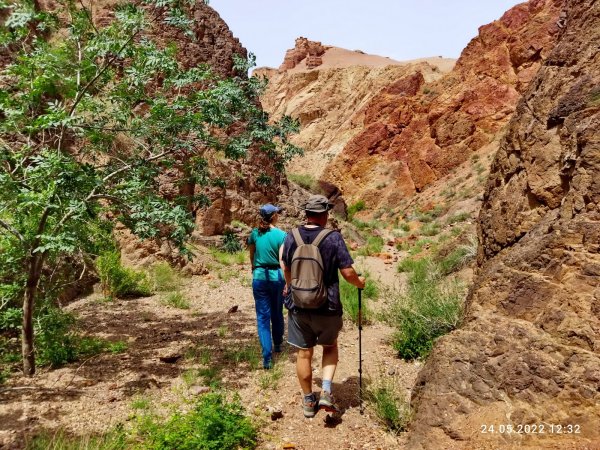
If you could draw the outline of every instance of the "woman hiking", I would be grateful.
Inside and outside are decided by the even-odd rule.
[[[259,209],[260,221],[258,227],[253,229],[247,241],[252,266],[253,280],[252,285],[256,311],[258,334],[262,350],[263,366],[267,370],[273,367],[272,352],[280,352],[284,331],[283,304],[283,288],[285,283],[280,266],[280,260],[282,248],[286,233],[275,226],[277,222],[280,208],[271,204],[265,204]]]

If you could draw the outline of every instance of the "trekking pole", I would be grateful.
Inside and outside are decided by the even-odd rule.
[[[363,405],[362,374],[362,314],[362,289],[358,288],[358,319],[359,341],[359,402],[359,406],[360,414],[363,415],[364,413]]]

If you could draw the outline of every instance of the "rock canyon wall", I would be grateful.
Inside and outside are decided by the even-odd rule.
[[[273,113],[285,112],[301,120],[302,128],[296,142],[307,149],[306,155],[291,164],[289,172],[310,173],[339,187],[349,202],[363,199],[374,209],[380,206],[393,206],[439,179],[492,141],[508,122],[520,97],[554,45],[561,23],[560,13],[563,0],[535,0],[515,6],[500,19],[480,28],[478,36],[468,44],[453,68],[450,61],[437,57],[407,64],[379,57],[376,61],[361,53],[345,51],[346,62],[344,68],[333,54],[334,48],[326,48],[321,66],[311,69],[296,60],[308,52],[305,41],[297,41],[297,48],[289,52],[279,71],[262,71],[270,76],[271,84],[262,101],[266,110]]]
[[[467,302],[467,310],[462,328],[439,340],[418,379],[412,401],[416,408],[410,448],[600,448],[600,58],[600,3],[592,0],[568,2],[561,19],[562,30],[558,45],[545,56],[543,64],[519,102],[492,167],[479,220],[479,271]],[[508,424],[515,430],[520,427],[522,434],[507,432]],[[495,424],[495,433],[481,431]]]

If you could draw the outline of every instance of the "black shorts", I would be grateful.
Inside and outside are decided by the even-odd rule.
[[[316,345],[322,345],[327,346],[335,344],[340,330],[342,329],[343,321],[342,316],[336,315],[324,315],[312,313],[305,310],[301,311],[290,310],[288,314],[288,343],[296,347],[303,349],[313,348]]]

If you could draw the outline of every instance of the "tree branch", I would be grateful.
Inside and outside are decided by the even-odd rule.
[[[69,111],[69,115],[72,116],[76,108],[89,88],[93,85],[116,60],[120,55],[122,51],[130,45],[133,40],[142,30],[140,27],[138,30],[134,32],[115,54],[110,60],[106,62],[99,72],[84,86],[82,90],[78,92],[74,102]]]
[[[0,220],[0,226],[1,226],[18,238],[21,242],[24,242],[24,238],[19,231],[1,219]]]

